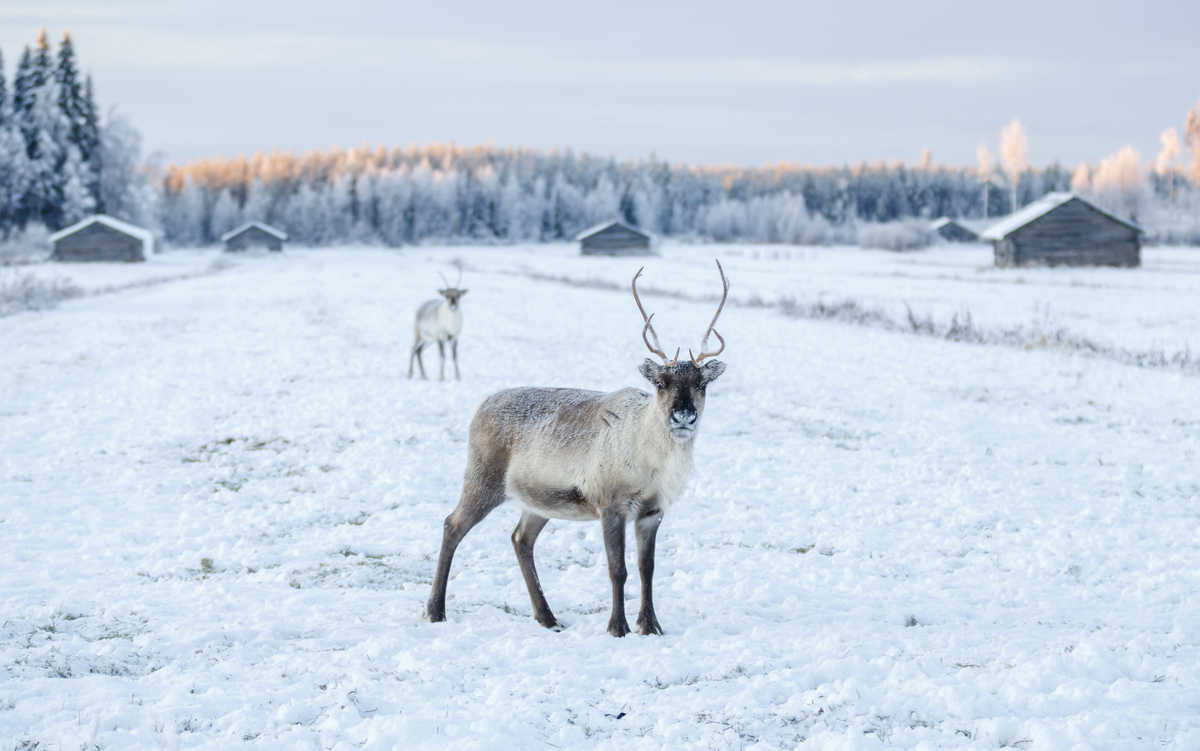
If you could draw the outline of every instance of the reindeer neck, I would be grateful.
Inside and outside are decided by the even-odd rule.
[[[660,411],[655,397],[651,395],[638,408],[641,412],[638,421],[640,429],[636,431],[634,440],[635,456],[640,456],[650,460],[667,458],[673,456],[681,457],[690,462],[695,439],[680,444],[669,435],[666,416]]]

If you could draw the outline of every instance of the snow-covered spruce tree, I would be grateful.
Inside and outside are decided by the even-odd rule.
[[[6,84],[3,74],[3,61],[0,57],[0,167],[0,239],[7,239],[15,228],[25,226],[20,214],[23,201],[28,188],[29,166],[24,139],[11,108]]]
[[[85,84],[81,82],[73,43],[68,33],[64,32],[62,41],[59,47],[53,76],[58,86],[58,104],[68,124],[66,135],[67,143],[76,149],[87,169],[86,186],[95,203],[100,203],[99,168],[99,155],[100,139],[94,95],[90,75]]]

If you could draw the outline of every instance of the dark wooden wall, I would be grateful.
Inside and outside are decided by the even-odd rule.
[[[282,241],[277,237],[255,226],[250,226],[225,242],[225,251],[236,252],[256,247],[266,248],[272,251],[282,251]]]
[[[954,222],[949,222],[940,227],[935,231],[944,239],[951,242],[970,242],[977,241],[978,237],[976,233]]]
[[[133,262],[146,260],[143,251],[142,240],[125,234],[109,226],[97,222],[83,228],[76,232],[55,242],[52,255],[53,260],[82,262],[89,261],[118,261]]]
[[[581,240],[581,252],[586,255],[602,254],[607,255],[643,255],[648,254],[650,243],[650,238],[640,233],[619,225],[613,225]]]
[[[1138,231],[1109,217],[1076,198],[1069,201],[1008,235],[1005,239],[995,242],[995,263],[999,266],[1022,265],[1093,265],[1136,266],[1140,265],[1140,237]]]

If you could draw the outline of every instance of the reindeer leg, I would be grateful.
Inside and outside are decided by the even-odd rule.
[[[414,361],[419,351],[420,342],[417,340],[410,351],[410,359],[408,373],[408,377],[410,380],[413,376],[414,370]]]
[[[655,512],[638,518],[635,523],[638,555],[638,565],[642,591],[641,609],[636,621],[636,631],[642,635],[656,634],[661,635],[663,631],[657,620],[652,599],[652,586],[655,558],[656,533],[662,519],[662,511]]]
[[[628,634],[630,630],[625,616],[624,599],[624,586],[627,576],[625,561],[625,516],[610,506],[601,511],[600,519],[602,526],[610,579],[612,587],[612,610],[607,630],[613,636],[622,637]]]
[[[425,608],[425,616],[430,622],[445,621],[445,600],[449,574],[453,557],[457,547],[466,534],[495,508],[503,503],[505,497],[502,473],[488,472],[486,462],[476,462],[484,467],[466,480],[458,506],[444,521],[444,533],[430,596]]]
[[[521,571],[529,592],[535,620],[540,624],[548,628],[555,628],[559,625],[551,611],[546,600],[538,578],[534,562],[533,551],[537,537],[548,522],[547,518],[525,511],[522,516],[512,535],[512,541]]]
[[[457,352],[458,348],[458,338],[454,337],[451,341],[451,348],[456,380],[461,380],[459,369]]]
[[[423,363],[422,353],[427,344],[422,343],[415,348],[417,363],[419,367],[422,379],[427,380],[426,372]]]
[[[437,342],[440,360],[440,370],[439,381],[445,381],[445,353],[444,342],[440,338]]]

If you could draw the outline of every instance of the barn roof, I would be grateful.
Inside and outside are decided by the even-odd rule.
[[[251,221],[243,224],[220,236],[220,241],[224,242],[242,233],[251,228],[257,228],[264,232],[273,236],[282,241],[288,240],[288,235],[283,231],[261,222],[255,221]]]
[[[624,228],[649,239],[650,235],[638,229],[618,220],[610,220],[595,225],[578,233],[574,239],[577,241],[583,240],[610,228],[614,226],[619,226]]]
[[[143,253],[146,257],[153,253],[154,245],[154,236],[150,230],[133,225],[104,214],[95,214],[60,230],[49,236],[48,240],[52,243],[69,236],[93,224],[99,223],[124,234],[141,240]]]
[[[1070,192],[1052,192],[1001,220],[991,225],[979,236],[983,239],[992,240],[1000,240],[1072,200],[1079,200],[1090,208],[1116,222],[1140,232],[1141,228],[1128,221],[1106,211]]]
[[[949,224],[953,224],[959,226],[965,226],[956,220],[946,217],[940,217],[930,223],[930,229],[937,230]]]

